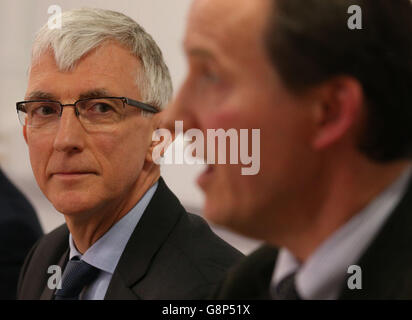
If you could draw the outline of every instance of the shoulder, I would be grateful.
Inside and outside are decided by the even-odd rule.
[[[139,262],[145,265],[146,272],[144,277],[135,288],[135,292],[144,299],[199,299],[206,298],[224,275],[227,269],[238,261],[243,255],[215,234],[204,219],[196,215],[187,212],[173,193],[167,187],[163,180],[160,180],[158,188],[136,229],[124,253],[125,259],[127,255],[127,266],[121,268],[127,269],[137,259],[136,255],[151,261]]]
[[[167,207],[167,211],[160,213],[164,216],[168,214],[168,218],[174,216],[172,227],[166,241],[163,243],[170,249],[181,255],[183,259],[189,263],[204,266],[218,270],[225,270],[239,260],[243,255],[236,249],[215,234],[211,229],[207,222],[200,216],[187,212],[180,202],[161,179],[159,186],[162,197],[155,198],[155,201],[162,201],[164,207]]]
[[[58,262],[54,260],[57,260],[66,251],[68,247],[69,231],[65,223],[64,224],[45,235],[41,238],[39,240],[32,249],[32,251],[29,263],[32,265],[38,266],[43,265],[48,267],[50,265]]]
[[[47,234],[42,237],[39,242],[37,248],[37,250],[41,251],[42,250],[57,250],[62,247],[67,248],[68,244],[69,231],[66,224],[63,224]]]
[[[154,256],[146,275],[135,288],[135,293],[143,299],[205,299],[213,292],[228,269],[242,258],[242,254],[214,234],[205,221],[201,218],[183,211],[179,220]]]
[[[38,299],[46,281],[48,268],[52,265],[59,264],[57,263],[68,247],[68,240],[69,232],[66,225],[62,225],[51,232],[45,235],[37,241],[28,254],[21,270],[18,287],[18,295],[19,299]]]
[[[215,234],[207,223],[202,217],[190,213],[184,212],[168,240],[168,247],[179,255],[186,261],[187,265],[196,268],[201,275],[208,281],[213,282],[218,275],[223,273],[230,267],[242,258],[243,254]]]
[[[268,299],[269,287],[277,256],[278,250],[267,245],[264,245],[244,258],[241,262],[230,269],[227,275],[213,295],[213,299]]]

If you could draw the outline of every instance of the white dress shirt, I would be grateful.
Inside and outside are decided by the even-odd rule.
[[[272,293],[277,284],[289,274],[296,271],[296,288],[302,300],[332,300],[337,299],[345,283],[349,266],[356,263],[372,241],[402,198],[406,190],[411,174],[411,168],[407,168],[397,180],[388,187],[366,207],[335,232],[315,250],[315,251],[302,266],[287,248],[281,248],[276,263],[271,282]]]

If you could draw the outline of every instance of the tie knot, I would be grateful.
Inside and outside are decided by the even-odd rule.
[[[57,290],[55,294],[56,300],[71,299],[77,300],[79,297],[79,295],[83,288],[88,285],[95,280],[100,270],[82,260],[70,260],[67,264],[62,277],[62,288]]]
[[[276,286],[273,291],[273,298],[276,300],[301,300],[301,299],[298,292],[297,292],[295,280],[296,272],[293,272],[287,276],[282,279]]]

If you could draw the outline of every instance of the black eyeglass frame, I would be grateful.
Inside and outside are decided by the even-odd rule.
[[[71,104],[62,104],[61,102],[53,100],[47,100],[43,99],[22,101],[16,103],[16,107],[17,113],[20,111],[26,113],[27,112],[22,105],[27,103],[34,102],[49,102],[56,103],[60,104],[61,108],[60,112],[59,117],[61,117],[63,110],[64,106],[74,106],[77,117],[79,113],[77,109],[77,104],[80,102],[98,99],[118,99],[122,101],[124,109],[126,104],[131,106],[136,107],[148,112],[153,113],[157,113],[160,111],[156,107],[130,98],[124,97],[92,97],[88,98],[80,99]]]

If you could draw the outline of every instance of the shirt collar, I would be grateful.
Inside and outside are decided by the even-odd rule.
[[[353,217],[343,226],[339,229],[318,248],[301,267],[298,261],[290,251],[285,248],[281,249],[277,260],[272,278],[271,286],[272,290],[284,277],[297,270],[296,281],[296,287],[301,297],[305,299],[317,299],[322,300],[333,299],[337,299],[343,283],[346,277],[349,266],[356,263],[372,240],[401,199],[406,191],[408,182],[411,176],[411,168],[409,167],[397,180],[388,187],[364,209]]]
[[[113,274],[119,260],[130,237],[137,225],[140,219],[153,196],[159,183],[157,181],[144,195],[132,210],[114,225],[82,255],[76,248],[71,234],[69,235],[70,259],[77,257],[81,259],[89,264],[106,272]]]

